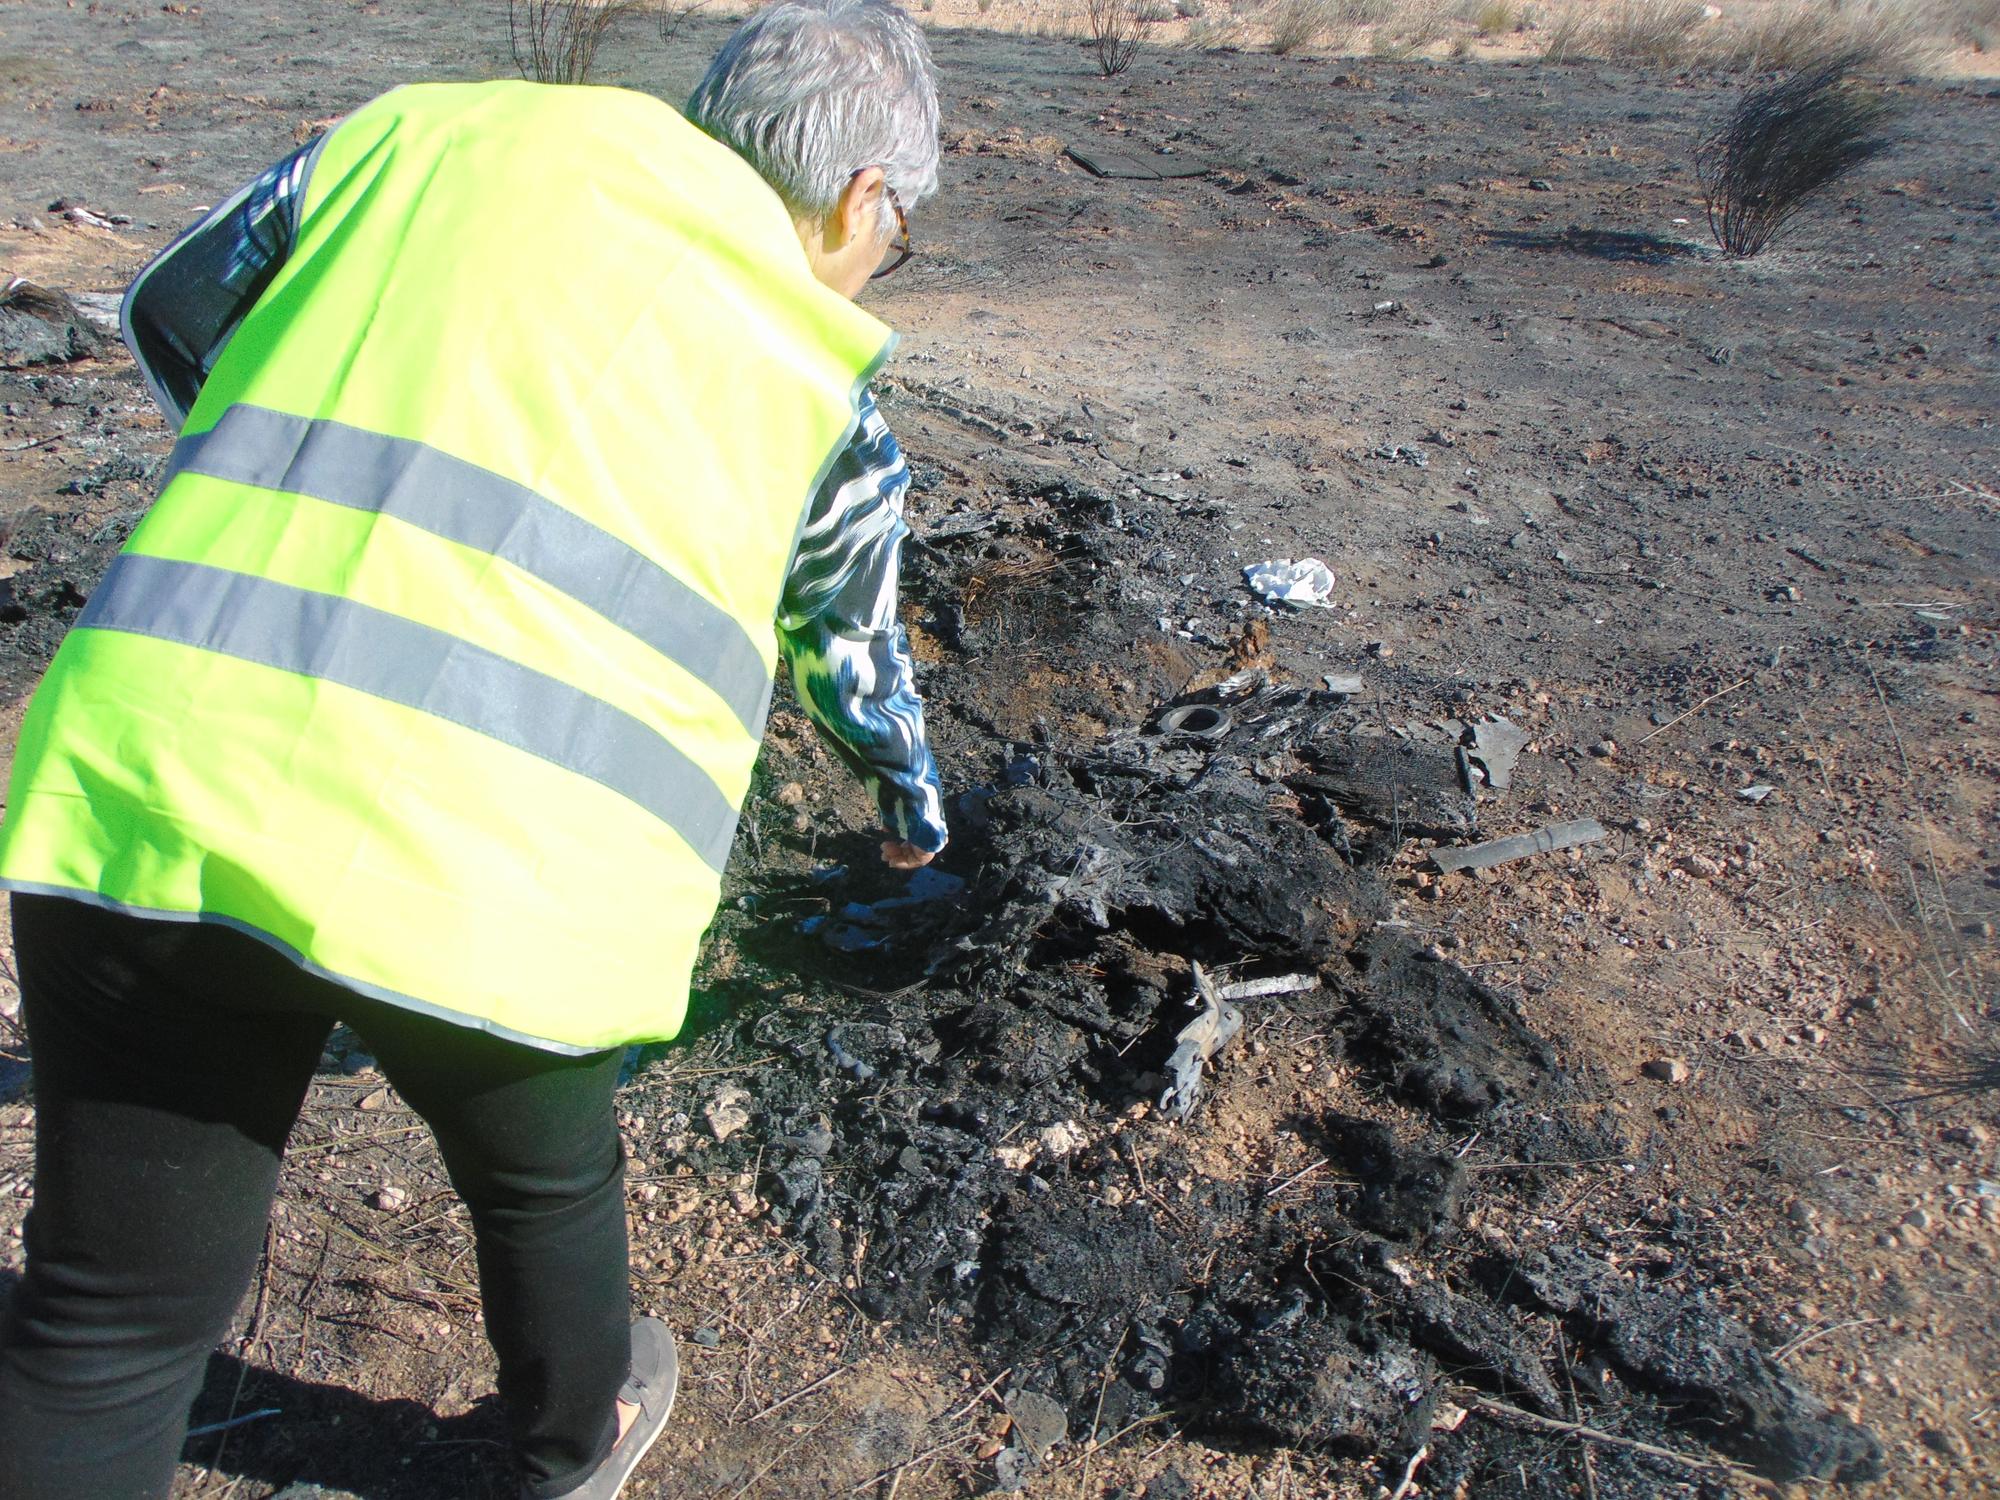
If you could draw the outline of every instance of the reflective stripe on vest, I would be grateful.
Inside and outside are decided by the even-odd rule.
[[[330,134],[305,187],[295,248],[217,361],[190,413],[161,493],[58,653],[24,721],[0,847],[0,884],[241,929],[362,993],[568,1052],[673,1036],[754,763],[777,654],[773,620],[807,503],[854,427],[857,391],[889,350],[886,328],[814,280],[783,204],[742,161],[656,101],[623,90],[507,83],[405,87],[366,106]]]
[[[469,728],[613,789],[671,827],[718,873],[727,860],[737,809],[681,751],[634,717],[555,679],[428,627],[340,598],[195,564],[126,553],[114,561],[75,626],[150,636],[335,683]]]
[[[741,624],[631,547],[522,485],[414,441],[389,437],[341,424],[241,405],[227,409],[214,429],[184,437],[176,444],[163,484],[184,471],[390,515],[455,542],[504,558],[581,602],[689,671],[717,694],[750,733],[758,733],[771,674]]]

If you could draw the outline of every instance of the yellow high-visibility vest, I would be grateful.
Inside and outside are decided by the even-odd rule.
[[[310,170],[294,251],[226,348],[191,411],[161,494],[58,651],[24,722],[0,844],[0,885],[244,929],[359,992],[560,1051],[673,1036],[761,737],[776,659],[774,617],[807,503],[854,429],[857,393],[890,349],[888,329],[815,280],[785,208],[749,166],[654,99],[624,90],[508,83],[410,86],[380,98],[331,131]]]

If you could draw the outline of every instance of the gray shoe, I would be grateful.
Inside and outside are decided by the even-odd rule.
[[[678,1389],[678,1359],[674,1338],[665,1323],[647,1316],[633,1323],[631,1339],[631,1371],[618,1397],[640,1407],[629,1429],[582,1485],[563,1493],[562,1500],[617,1500],[626,1482],[665,1428]]]

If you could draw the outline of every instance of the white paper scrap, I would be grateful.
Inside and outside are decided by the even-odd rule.
[[[1297,607],[1329,606],[1335,579],[1329,568],[1317,557],[1294,561],[1289,559],[1260,562],[1243,568],[1248,587],[1267,600]]]

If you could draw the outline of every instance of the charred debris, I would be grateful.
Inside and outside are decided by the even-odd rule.
[[[1830,1409],[1768,1357],[1695,1268],[1702,1227],[1675,1207],[1654,1210],[1636,1242],[1572,1211],[1579,1185],[1629,1159],[1597,1079],[1566,1067],[1513,1003],[1394,917],[1389,868],[1414,837],[1461,842],[1477,835],[1477,803],[1457,752],[1369,732],[1341,694],[1280,687],[1248,672],[1077,752],[1041,747],[959,802],[948,866],[864,901],[860,877],[767,879],[720,924],[746,956],[708,1040],[718,1066],[758,1061],[723,1085],[750,1123],[699,1151],[712,1168],[754,1172],[770,1217],[868,1313],[955,1342],[1007,1381],[1017,1440],[994,1461],[997,1486],[1018,1488],[1061,1440],[1107,1439],[1153,1418],[1236,1442],[1352,1453],[1395,1484],[1421,1449],[1428,1493],[1477,1493],[1500,1477],[1569,1493],[1532,1423],[1498,1421],[1497,1411],[1615,1431],[1637,1444],[1596,1450],[1598,1493],[1656,1496],[1666,1480],[1719,1494],[1746,1479],[1863,1479],[1879,1469],[1877,1440]],[[1359,1081],[1354,1109],[1280,1115],[1314,1163],[1281,1181],[1261,1180],[1203,1139],[1243,1078],[1301,1040],[1316,1041]],[[1647,1443],[1708,1460],[1697,1468],[1644,1452]]]

